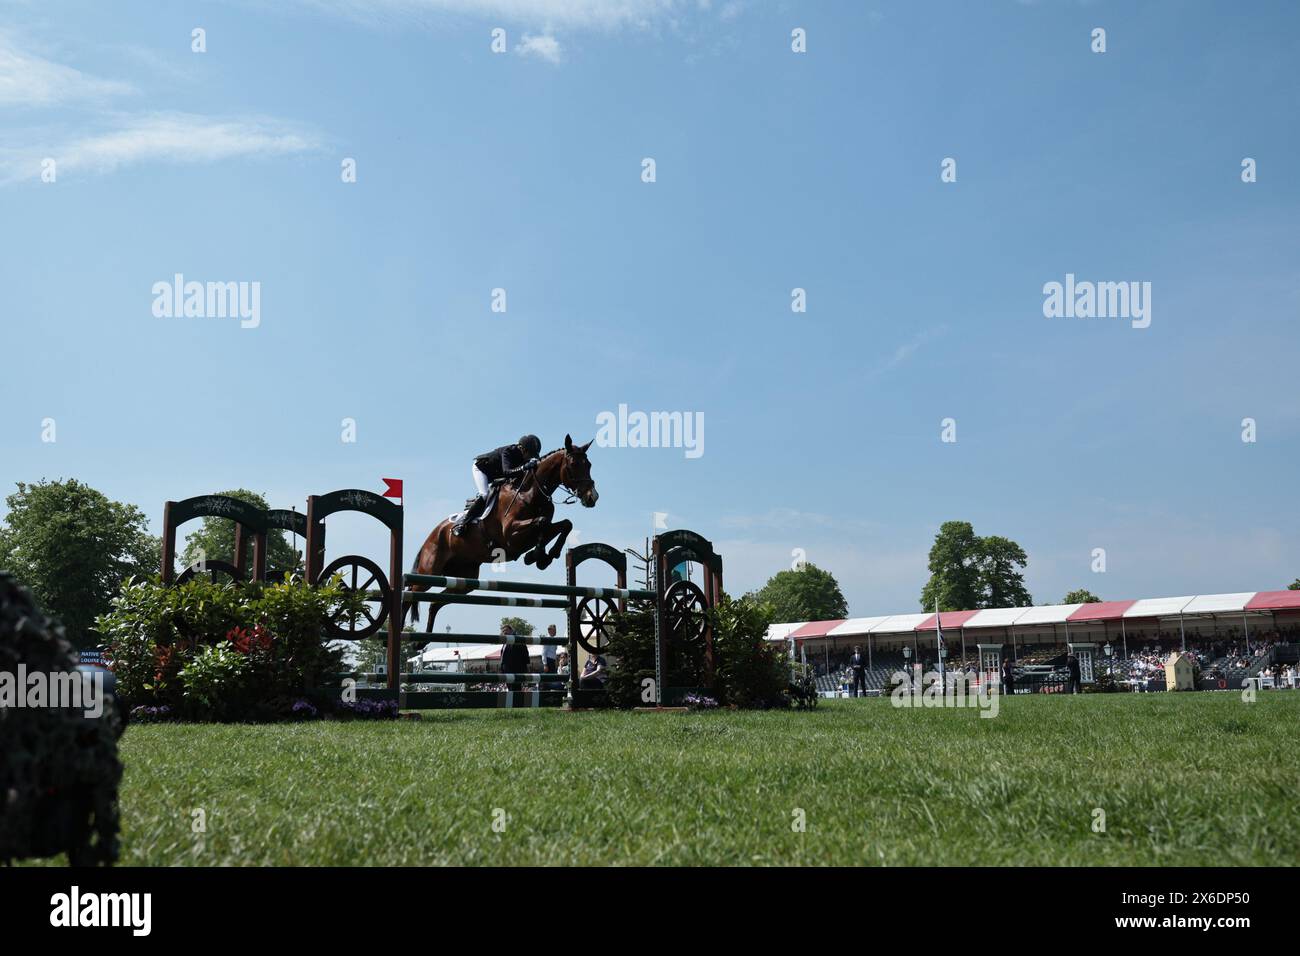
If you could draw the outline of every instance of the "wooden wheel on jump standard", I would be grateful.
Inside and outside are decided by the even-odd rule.
[[[176,579],[177,584],[183,584],[201,575],[207,575],[213,583],[224,583],[219,575],[223,576],[230,582],[236,582],[241,580],[239,573],[233,564],[220,560],[208,560],[204,562],[196,562],[184,570]]]
[[[327,629],[331,637],[344,640],[358,640],[372,636],[383,627],[387,619],[391,590],[385,574],[377,564],[364,556],[348,555],[337,559],[324,568],[319,578],[319,582],[327,582],[337,575],[341,577],[343,589],[347,591],[377,592],[377,596],[370,597],[357,615],[347,615],[340,609],[333,613],[327,625]]]
[[[602,597],[587,596],[581,599],[577,606],[578,628],[577,640],[579,644],[591,654],[603,654],[609,643],[609,639],[613,632],[613,623],[609,616],[617,610],[617,605],[612,600]]]
[[[664,623],[669,640],[690,642],[703,638],[707,625],[707,599],[702,589],[692,581],[681,579],[670,585],[665,594]]]

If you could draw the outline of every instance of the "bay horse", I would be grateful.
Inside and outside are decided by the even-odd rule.
[[[425,539],[412,568],[413,573],[473,578],[479,578],[481,565],[523,559],[542,570],[559,557],[573,525],[568,519],[554,521],[555,507],[552,497],[562,487],[571,495],[567,503],[576,500],[589,509],[599,500],[587,453],[592,441],[578,447],[567,434],[564,447],[543,455],[535,468],[514,473],[501,483],[491,511],[463,529],[461,536],[454,535],[452,517],[442,520]],[[405,609],[414,621],[419,621],[418,602],[411,601]],[[425,631],[431,631],[438,604],[431,605]],[[425,591],[428,585],[412,584],[406,590]]]

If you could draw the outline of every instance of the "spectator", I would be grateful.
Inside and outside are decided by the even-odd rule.
[[[558,674],[558,663],[557,656],[558,646],[553,644],[546,644],[541,647],[542,674]],[[556,625],[549,625],[547,631],[548,637],[556,638]]]
[[[851,696],[858,697],[860,688],[863,697],[866,693],[866,660],[862,655],[860,646],[855,646],[849,661],[851,676],[851,684],[852,692]]]
[[[1079,660],[1072,651],[1067,657],[1066,664],[1069,676],[1067,685],[1068,693],[1075,694],[1081,693],[1081,670]]]
[[[500,656],[500,664],[501,672],[509,674],[522,673],[528,673],[530,661],[527,647],[521,644],[513,643],[506,639],[503,643]],[[501,630],[502,638],[508,638],[514,636],[513,628],[507,624],[503,624]]]
[[[587,657],[579,683],[580,689],[603,689],[608,673],[606,662],[602,655],[592,654]]]

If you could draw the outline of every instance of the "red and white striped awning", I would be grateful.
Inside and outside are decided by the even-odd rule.
[[[1245,592],[1027,607],[950,611],[941,612],[943,629],[1003,628],[1096,623],[1117,620],[1168,618],[1182,616],[1232,614],[1251,612],[1300,612],[1300,590]],[[935,614],[923,612],[832,620],[770,625],[767,639],[847,638],[935,630]]]
[[[977,611],[946,611],[937,616],[943,629],[959,630],[970,619],[980,612]],[[918,631],[936,631],[935,621],[936,615],[931,614],[914,629]]]
[[[1096,622],[1120,619],[1131,606],[1137,602],[1129,600],[1127,601],[1109,601],[1088,603],[1083,605],[1069,617],[1070,623],[1083,622]]]
[[[1300,610],[1300,590],[1258,591],[1246,606],[1246,610],[1267,610],[1271,611],[1284,610]]]
[[[847,619],[829,632],[828,636],[834,638],[844,637],[865,636],[870,633],[874,628],[879,626],[889,619],[889,614],[870,617]]]
[[[795,640],[823,637],[827,636],[828,632],[845,621],[840,620],[808,622],[789,634],[787,638]]]
[[[1015,626],[1048,626],[1067,622],[1072,614],[1079,610],[1083,605],[1077,603],[1073,604],[1036,606],[1025,609],[1025,613],[1015,620]]]

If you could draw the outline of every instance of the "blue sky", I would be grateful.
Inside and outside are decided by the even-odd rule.
[[[547,446],[594,437],[596,416],[619,407],[703,415],[704,454],[690,459],[681,448],[592,448],[600,506],[574,515],[584,540],[639,546],[657,512],[718,542],[731,592],[753,589],[801,552],[837,575],[855,615],[915,610],[934,531],[954,517],[1021,542],[1031,557],[1026,581],[1039,603],[1082,585],[1110,599],[1283,587],[1298,575],[1296,323],[1300,304],[1296,122],[1299,9],[1290,4],[672,2],[668,0],[287,0],[269,11],[254,3],[9,3],[0,14],[0,275],[6,294],[0,454],[2,482],[75,476],[161,520],[162,501],[242,485],[285,507],[341,486],[380,489],[383,475],[406,480],[408,551],[469,492],[469,458],[529,430]],[[1082,280],[1151,282],[1152,323],[1043,317],[1043,285],[1070,273]],[[260,321],[154,317],[152,286],[179,273],[191,280],[260,282]],[[331,552],[385,553],[380,528],[357,517],[331,534]],[[458,609],[457,625],[489,624],[493,612]],[[1241,182],[1242,158],[1257,160],[1258,182]],[[807,30],[807,53],[791,52],[793,28]],[[807,312],[791,312],[793,288],[807,289]],[[957,182],[939,181],[944,158],[957,160]],[[506,289],[507,312],[490,311],[492,289]],[[940,441],[942,419],[956,419],[957,442]],[[356,419],[357,442],[340,441],[342,419]],[[1089,571],[1097,547],[1107,549],[1107,573]],[[341,182],[343,159],[356,159],[357,183]],[[1106,53],[1090,50],[1093,28],[1106,29]],[[206,53],[191,52],[193,28],[206,30]],[[1257,421],[1258,441],[1240,440],[1245,417]],[[56,160],[56,182],[41,182],[42,159]],[[43,419],[56,420],[57,441],[41,441]],[[643,158],[655,159],[656,182],[642,182]],[[489,48],[499,26],[509,52]]]

